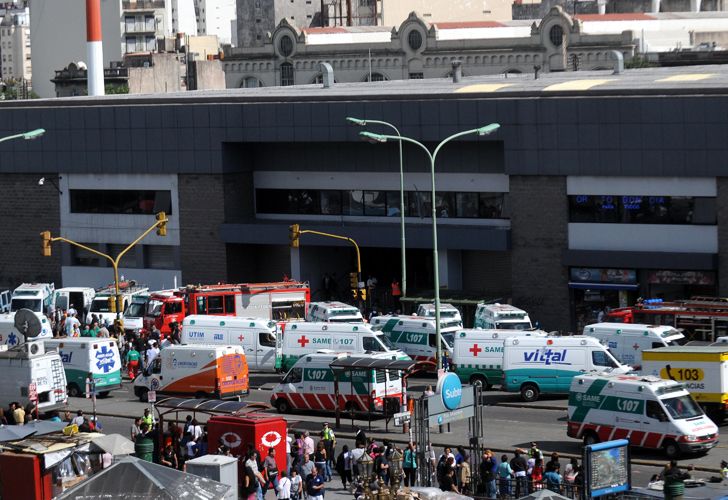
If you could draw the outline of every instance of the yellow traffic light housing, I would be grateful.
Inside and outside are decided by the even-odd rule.
[[[299,240],[300,238],[300,228],[299,224],[294,224],[289,227],[289,232],[290,244],[292,248],[299,248],[300,244]]]
[[[165,212],[160,212],[156,214],[156,220],[158,221],[157,225],[157,229],[156,233],[160,236],[167,236],[167,224],[168,220]]]
[[[117,312],[116,302],[116,298],[115,296],[111,296],[107,298],[107,302],[109,310],[112,314]]]
[[[367,292],[365,288],[363,288],[359,290],[361,300],[366,301],[367,299]]]
[[[42,256],[48,257],[52,255],[51,244],[51,231],[44,231],[40,233],[42,240]]]
[[[358,273],[354,272],[350,272],[350,287],[355,290],[358,289],[359,282],[358,277]]]
[[[353,300],[355,301],[358,300],[358,290],[356,289],[352,289],[351,291],[353,296]]]

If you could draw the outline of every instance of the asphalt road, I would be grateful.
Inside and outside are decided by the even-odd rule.
[[[566,436],[566,399],[562,397],[545,398],[534,403],[522,403],[518,395],[489,390],[485,395],[486,446],[499,451],[511,451],[517,447],[528,447],[531,441],[536,441],[544,452],[581,455],[581,442]],[[106,399],[97,399],[97,410],[105,426],[105,432],[119,432],[125,436],[129,434],[130,421],[122,417],[140,416],[149,405],[140,402],[134,396],[129,383],[125,382],[122,388],[112,392]],[[274,374],[253,374],[251,378],[251,391],[246,401],[269,403],[272,388],[280,377]],[[325,420],[334,423],[334,415],[321,412],[313,414],[293,413],[285,416],[292,428],[318,431]],[[718,468],[721,459],[728,459],[728,442],[723,442],[706,455],[683,458],[682,463],[708,468]],[[453,425],[451,433],[440,434],[434,428],[430,440],[435,444],[467,444],[467,425]],[[659,451],[633,450],[632,459],[648,464],[647,469],[652,470],[666,459]],[[389,433],[385,433],[385,424],[382,418],[372,421],[372,434],[404,440],[408,437],[389,425]],[[410,395],[417,396],[429,385],[434,383],[434,378],[413,378],[408,381]],[[69,409],[81,409],[89,413],[92,408],[92,401],[82,398],[69,398]],[[338,432],[342,436],[351,431],[351,420],[342,419],[342,425]],[[355,421],[355,425],[367,428],[366,414],[361,416],[365,419]],[[728,435],[728,425],[723,424],[722,429]],[[178,418],[183,419],[186,415],[180,414]]]

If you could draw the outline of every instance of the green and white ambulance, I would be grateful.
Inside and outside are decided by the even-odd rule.
[[[389,359],[396,358],[393,354],[380,352],[376,354],[320,353],[308,354],[298,359],[279,384],[274,387],[271,398],[271,404],[283,413],[295,410],[335,411],[337,407],[343,411],[383,411],[386,398],[394,398],[397,402],[396,407],[390,410],[398,411],[403,397],[403,387],[400,373],[396,371],[358,369],[350,371],[341,371],[339,377],[339,397],[337,403],[336,398],[334,373],[330,365],[334,360],[345,358]]]
[[[306,321],[313,322],[335,322],[340,323],[344,322],[363,323],[364,321],[361,313],[358,308],[338,301],[329,301],[325,302],[312,302],[307,305],[306,314]]]
[[[503,364],[505,339],[512,337],[547,337],[547,333],[541,330],[530,331],[510,330],[498,330],[464,329],[454,335],[452,364],[455,372],[463,383],[475,385],[480,384],[484,387],[488,388],[502,383],[503,375]]]
[[[576,376],[572,381],[569,395],[567,435],[573,438],[581,439],[587,444],[626,438],[632,446],[662,450],[671,458],[675,458],[682,453],[705,452],[718,444],[718,428],[703,412],[698,404],[681,384],[672,380],[664,380],[654,376],[589,374]]]
[[[64,366],[68,387],[68,395],[75,397],[85,395],[87,374],[92,373],[96,388],[96,393],[103,397],[107,395],[110,391],[121,387],[121,360],[116,340],[107,338],[54,338],[45,341],[46,349],[54,349],[58,351]]]
[[[282,343],[281,355],[276,366],[283,371],[288,371],[300,357],[323,350],[329,350],[340,353],[386,353],[401,359],[410,360],[409,356],[392,345],[384,334],[372,330],[368,324],[315,322],[286,322],[281,325]]]
[[[370,322],[372,328],[382,332],[396,348],[401,350],[417,361],[436,361],[437,345],[435,338],[436,334],[436,324],[434,318],[415,316],[378,316],[372,318]],[[440,324],[441,343],[443,355],[446,351],[452,360],[454,335],[461,330],[461,322],[456,319],[441,319]]]
[[[598,323],[585,326],[582,334],[597,338],[603,345],[607,346],[615,358],[622,363],[630,365],[638,369],[642,364],[642,354],[644,350],[683,345],[687,340],[681,332],[671,326],[621,323]]]
[[[508,330],[529,330],[534,328],[527,312],[508,304],[481,304],[477,305],[474,321],[474,328]]]
[[[454,305],[447,303],[440,303],[440,319],[448,321],[453,320],[458,321],[462,328],[462,317],[460,312]],[[417,316],[430,318],[434,319],[436,315],[435,307],[435,303],[426,303],[424,304],[419,304],[416,314]]]

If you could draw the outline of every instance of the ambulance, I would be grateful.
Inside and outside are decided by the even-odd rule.
[[[622,363],[630,365],[638,369],[642,363],[642,354],[644,350],[684,344],[686,340],[683,334],[671,326],[663,326],[640,324],[606,323],[598,323],[585,326],[582,334],[596,338],[607,347],[615,358]]]
[[[86,323],[91,323],[94,314],[101,323],[107,322],[111,325],[117,317],[117,313],[112,311],[110,300],[116,295],[115,286],[111,285],[98,289],[90,308],[86,318]],[[132,280],[120,283],[120,294],[122,298],[123,305],[119,313],[120,318],[124,320],[124,313],[132,302],[140,296],[145,296],[149,294],[149,288],[138,284]]]
[[[276,331],[277,327],[276,321],[259,318],[226,317],[202,315],[190,315],[185,318],[182,325],[181,340],[183,344],[232,345],[243,346],[249,370],[275,372],[277,353],[279,349]]]
[[[642,373],[676,381],[682,383],[713,421],[720,423],[728,414],[728,344],[714,345],[707,346],[673,346],[657,349],[646,350],[642,354]]]
[[[567,435],[582,440],[587,445],[609,440],[626,439],[635,447],[663,450],[669,458],[676,458],[684,453],[706,452],[718,444],[718,427],[706,416],[687,390],[680,383],[651,376],[629,375],[589,375],[574,376],[569,393]]]
[[[573,336],[569,337],[513,337],[506,339],[504,349],[504,362],[503,366],[504,376],[502,387],[506,392],[519,392],[523,401],[529,402],[536,401],[541,393],[568,394],[571,382],[574,376],[592,372],[601,373],[607,372],[624,373],[630,370],[630,366],[622,366],[596,338],[582,336]]]
[[[491,329],[525,330],[534,329],[527,312],[508,304],[481,304],[477,306],[475,315],[474,324],[474,328]]]
[[[291,368],[300,357],[326,349],[336,352],[363,353],[386,353],[400,359],[409,360],[411,358],[391,344],[386,336],[380,332],[373,331],[368,324],[311,322],[288,322],[282,324],[282,344],[281,355],[277,364],[278,368],[285,372]]]
[[[437,350],[435,320],[431,318],[415,316],[378,316],[372,318],[370,323],[373,329],[381,331],[397,349],[401,349],[413,359],[419,361],[436,361]],[[441,319],[440,323],[441,349],[444,355],[446,351],[452,360],[454,335],[462,329],[459,321],[455,319]]]
[[[462,317],[460,311],[452,305],[448,303],[440,303],[440,316],[441,320],[457,320],[462,328]],[[418,316],[430,318],[435,318],[435,303],[427,303],[425,304],[419,304],[416,314]]]
[[[486,388],[490,388],[494,385],[501,385],[503,377],[503,362],[505,339],[512,337],[522,337],[533,336],[544,337],[549,334],[540,330],[531,331],[509,330],[498,330],[464,329],[455,334],[453,346],[452,368],[459,377],[462,383],[475,385],[479,384]]]
[[[148,401],[148,391],[155,391],[163,394],[188,395],[201,398],[210,395],[217,399],[233,398],[248,394],[249,389],[248,368],[242,346],[175,345],[174,345],[163,349],[153,362],[150,370],[139,375],[134,381],[134,394],[143,402]]]
[[[62,360],[68,385],[68,395],[75,397],[82,396],[86,390],[86,380],[90,372],[93,376],[96,393],[102,397],[107,396],[110,391],[121,387],[121,358],[115,339],[101,338],[53,338],[45,341],[46,348],[57,350]]]
[[[346,322],[363,323],[364,321],[361,313],[359,309],[355,307],[341,302],[331,301],[329,302],[312,302],[307,305],[306,317],[306,321],[313,322]]]
[[[34,338],[38,339],[53,338],[53,326],[51,320],[55,312],[55,288],[53,283],[23,283],[12,292],[10,303],[10,312],[0,316],[0,344],[6,344],[9,348],[20,345],[26,340],[24,335],[15,325],[16,314],[22,310],[30,311],[37,317],[41,324],[41,330]]]
[[[321,352],[301,357],[274,388],[271,398],[271,404],[281,413],[298,410],[335,411],[337,406],[335,394],[335,384],[334,373],[330,365],[335,360],[345,358],[398,359],[390,353],[360,354]],[[398,412],[402,401],[403,387],[400,373],[396,371],[358,369],[350,371],[341,371],[339,377],[339,392],[338,409],[346,411],[384,411],[385,397],[396,399],[397,404],[387,408]]]

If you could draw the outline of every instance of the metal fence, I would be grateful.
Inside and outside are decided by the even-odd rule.
[[[518,499],[540,490],[548,490],[553,491],[571,499],[577,500],[582,498],[582,486],[564,482],[560,484],[549,484],[545,481],[532,481],[527,477],[522,478],[506,479],[495,479],[495,496],[489,491],[487,482],[480,482],[475,484],[476,488],[473,496],[477,499],[481,499],[496,498],[502,500],[507,500]]]

